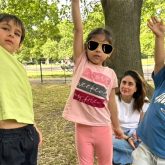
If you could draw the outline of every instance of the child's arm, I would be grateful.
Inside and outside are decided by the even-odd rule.
[[[111,119],[114,131],[115,134],[117,138],[124,138],[124,135],[122,129],[121,130],[118,118],[118,115],[117,106],[115,98],[115,89],[113,88],[110,95],[109,100],[108,107],[110,111],[111,115]]]
[[[155,61],[155,65],[154,72],[155,74],[160,71],[160,69],[164,67],[165,65],[164,63],[165,59],[165,52],[164,43],[165,29],[165,25],[163,25],[163,21],[161,20],[157,20],[159,19],[155,17],[151,17],[151,20],[148,20],[148,24],[147,24],[148,26],[152,31],[155,35],[155,51],[154,55]]]
[[[72,7],[72,15],[74,27],[74,32],[73,47],[73,52],[74,62],[75,62],[82,52],[83,50],[83,27],[81,19],[80,10],[80,4],[79,0],[73,0],[71,1]]]

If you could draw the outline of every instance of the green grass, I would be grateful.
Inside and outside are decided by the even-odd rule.
[[[42,73],[43,77],[52,78],[50,77],[54,78],[69,77],[71,77],[72,76],[72,72],[57,71],[43,71]],[[27,71],[27,74],[29,78],[39,78],[41,76],[41,72],[39,71]]]
[[[43,135],[43,144],[41,148],[39,150],[39,164],[42,165],[76,165],[76,154],[74,142],[74,125],[70,122],[68,122],[62,118],[62,114],[65,103],[67,98],[69,94],[70,86],[66,84],[42,84],[44,85],[38,84],[32,84],[34,103],[35,119],[37,124],[42,131]]]

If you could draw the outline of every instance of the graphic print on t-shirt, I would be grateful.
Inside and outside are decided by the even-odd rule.
[[[87,68],[86,68],[81,78],[80,79],[76,89],[74,93],[73,99],[77,100],[78,101],[82,102],[86,104],[94,107],[103,108],[104,106],[104,100],[106,99],[107,95],[107,87],[110,85],[111,81],[110,77],[107,76],[101,73],[96,72],[92,72],[91,69]]]
[[[162,94],[156,97],[154,102],[157,103],[159,103],[165,105],[165,93],[162,93]]]

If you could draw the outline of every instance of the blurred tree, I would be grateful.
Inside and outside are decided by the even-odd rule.
[[[153,36],[146,26],[147,19],[149,19],[151,15],[156,15],[165,18],[165,1],[161,0],[157,1],[153,0],[81,0],[82,4],[81,9],[83,18],[85,38],[92,29],[96,27],[103,27],[105,26],[112,30],[114,42],[115,50],[111,60],[107,61],[108,65],[114,68],[116,72],[120,75],[128,68],[136,69],[142,74],[141,58],[153,54]],[[43,53],[43,45],[49,41],[57,43],[55,53],[48,54],[54,59],[72,58],[72,39],[73,35],[72,31],[73,27],[70,8],[70,0],[23,0],[0,0],[0,6],[1,12],[6,12],[16,14],[24,21],[26,28],[26,38],[18,58],[22,61],[30,60],[35,58],[38,59],[41,57],[47,57],[46,52]]]
[[[49,38],[43,46],[42,44],[41,50],[44,58],[46,59],[47,63],[48,64],[50,60],[52,61],[53,60],[57,60],[58,58],[58,45],[57,41],[54,41],[50,39]]]
[[[152,0],[148,0],[145,5],[146,5],[146,8],[143,8],[143,11],[149,11],[146,16],[141,19],[141,14],[143,4],[143,0],[101,0],[101,2],[105,19],[105,27],[111,31],[112,31],[112,35],[114,42],[114,51],[111,60],[107,60],[107,65],[113,68],[116,72],[119,78],[121,77],[126,70],[133,69],[137,70],[142,76],[143,74],[141,59],[140,34],[140,30],[141,20],[142,20],[143,24],[141,24],[146,26],[146,23],[148,18],[149,20],[152,15],[156,15],[160,16],[160,14],[164,12],[165,6],[165,2],[161,0],[158,2]],[[141,41],[149,40],[149,42],[147,42],[146,47],[148,46],[151,38],[150,36],[146,36],[148,37]],[[149,97],[152,93],[152,90],[148,90]],[[151,50],[154,50],[153,46]],[[163,3],[164,5],[161,4]]]
[[[143,73],[142,68],[141,60],[140,41],[139,36],[140,38],[140,23],[141,11],[143,0],[123,0],[125,1],[119,0],[101,0],[101,1],[103,8],[105,19],[105,24],[106,28],[110,30],[112,32],[112,36],[114,41],[114,51],[111,60],[107,60],[107,64],[114,69],[119,77],[121,77],[126,70],[130,69],[134,69],[138,70],[141,74]]]
[[[165,17],[165,1],[163,0],[156,1],[154,0],[145,0],[143,3],[142,11],[141,22],[140,40],[141,44],[141,52],[146,55],[149,56],[153,56],[154,48],[153,50],[154,45],[154,41],[153,37],[154,37],[150,30],[146,27],[146,23],[149,18],[153,15],[155,15],[160,18],[160,16],[163,20]]]
[[[33,56],[40,56],[39,51],[40,47],[47,41],[47,37],[55,41],[59,41],[61,37],[59,34],[59,28],[58,30],[57,25],[60,21],[59,16],[59,10],[57,6],[58,1],[37,0],[23,0],[25,1],[19,0],[1,0],[0,6],[1,10],[1,12],[5,12],[17,15],[24,23],[26,28],[26,38],[24,43],[23,46],[33,49],[37,48],[35,52],[35,50],[31,50],[31,54],[33,51],[33,53],[38,52],[37,54],[32,54],[34,55],[27,54],[27,55],[32,57]]]
[[[142,55],[141,51],[143,54],[152,55],[154,48],[153,46],[154,42],[153,36],[149,29],[146,26],[147,21],[152,15],[156,15],[163,18],[165,15],[165,0],[154,1],[156,0],[145,0],[147,1],[139,0],[101,0],[101,2],[105,19],[105,27],[111,31],[113,35],[114,45],[115,48],[111,60],[107,60],[107,64],[114,69],[120,78],[126,70],[131,69],[135,69],[139,71],[139,73],[143,74],[141,61]],[[139,44],[141,40],[141,45]],[[140,34],[141,31],[141,36]]]

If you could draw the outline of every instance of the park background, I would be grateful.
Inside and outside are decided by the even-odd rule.
[[[39,149],[39,165],[75,165],[77,164],[74,140],[74,125],[71,123],[66,121],[61,117],[64,106],[70,90],[70,83],[72,75],[72,67],[61,67],[69,64],[63,62],[65,61],[72,61],[72,47],[73,27],[70,8],[70,0],[23,0],[0,0],[0,8],[1,12],[6,12],[18,15],[24,22],[26,27],[26,38],[17,57],[18,59],[24,66],[27,71],[28,76],[32,86],[34,101],[35,120],[43,133],[43,145]],[[152,85],[151,74],[154,65],[153,60],[154,37],[145,24],[152,14],[165,19],[165,4],[164,0],[97,0],[82,0],[81,7],[85,36],[95,27],[109,26],[109,25],[105,11],[105,4],[115,7],[112,11],[116,18],[109,22],[113,25],[117,24],[117,34],[123,39],[121,45],[118,46],[118,54],[113,56],[120,57],[117,62],[112,60],[106,64],[113,67],[117,73],[121,74],[128,68],[137,70],[143,75],[147,82]],[[130,23],[136,17],[137,9],[139,18],[138,22],[134,21],[135,26],[139,27],[139,33],[134,33],[135,27]],[[138,42],[131,45],[134,35]],[[122,18],[124,22],[120,22]],[[123,36],[125,34],[128,36]],[[115,36],[117,41],[117,36]],[[111,65],[113,63],[116,65]]]

